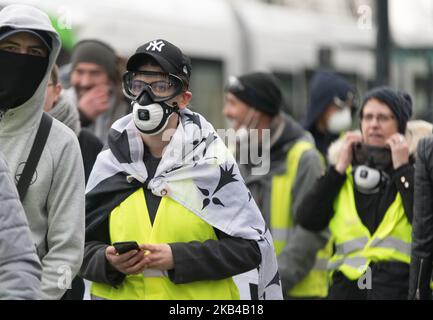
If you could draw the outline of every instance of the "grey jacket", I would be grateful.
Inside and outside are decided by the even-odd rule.
[[[0,155],[0,253],[1,260],[0,267],[0,299],[39,299],[41,292],[41,267],[30,233],[23,208],[19,200],[18,194],[9,173],[5,162],[2,155]]]
[[[84,201],[84,172],[79,143],[74,132],[58,121],[54,119],[50,133],[26,196],[23,205],[32,234],[33,242],[37,247],[42,266],[42,299],[60,299],[81,266],[84,249],[84,220],[85,216]],[[10,5],[0,11],[0,27],[7,26],[18,28],[25,28],[44,31],[50,35],[52,40],[52,48],[49,55],[49,64],[44,77],[33,96],[22,105],[6,111],[0,121],[0,150],[4,155],[9,168],[16,182],[20,175],[26,162],[38,128],[42,114],[46,88],[51,70],[60,49],[60,40],[47,15],[39,10],[25,5]]]
[[[252,167],[247,165],[240,165],[241,172],[250,191],[261,211],[268,226],[270,226],[271,196],[272,179],[276,175],[286,173],[286,156],[294,144],[302,140],[315,143],[310,134],[302,129],[293,119],[282,113],[274,118],[271,126],[270,171],[264,175],[252,175]],[[311,232],[295,225],[286,235],[287,245],[278,257],[279,271],[285,293],[304,278],[315,265],[317,251],[326,245],[327,239],[325,235]],[[323,174],[324,168],[321,162],[319,153],[315,148],[302,153],[294,184],[291,189],[292,201],[291,213],[295,213],[303,197],[312,186],[318,177]],[[296,220],[292,216],[292,221]]]

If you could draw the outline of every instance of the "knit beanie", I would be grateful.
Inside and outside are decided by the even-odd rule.
[[[236,78],[232,78],[226,86],[226,90],[234,95],[239,99],[250,106],[271,116],[278,114],[283,103],[283,96],[277,79],[271,73],[256,72],[254,73],[246,74]]]
[[[110,46],[105,43],[98,40],[88,39],[90,40],[83,40],[77,43],[74,48],[71,57],[72,71],[78,63],[94,63],[104,68],[107,73],[109,77],[113,82],[117,82],[117,57],[114,50]]]

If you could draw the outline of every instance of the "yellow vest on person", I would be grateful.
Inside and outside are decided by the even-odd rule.
[[[153,225],[150,220],[143,189],[140,188],[125,200],[111,212],[109,219],[109,229],[111,243],[123,241],[135,241],[140,244],[145,243],[165,243],[199,241],[203,242],[210,239],[217,240],[213,227],[184,207],[168,197],[162,197]],[[239,299],[239,292],[231,277],[221,280],[197,281],[184,284],[174,284],[163,272],[155,270],[146,270],[143,274],[135,275],[127,275],[123,282],[115,288],[107,284],[97,283],[92,283],[91,294],[96,297],[106,299],[116,299],[167,300],[176,299],[180,300],[211,299]]]
[[[334,203],[334,215],[330,222],[329,226],[335,243],[335,253],[330,262],[329,268],[333,270],[340,270],[349,280],[355,280],[361,277],[365,272],[371,262],[388,261],[398,261],[410,264],[411,243],[411,226],[405,214],[401,196],[397,193],[396,198],[387,210],[382,221],[372,236],[369,231],[363,224],[357,212],[355,200],[353,178],[351,173],[352,169],[350,166],[347,171],[347,178],[341,190]]]
[[[274,245],[277,256],[282,252],[287,243],[287,236],[289,231],[293,226],[293,213],[291,212],[292,204],[292,188],[295,182],[296,177],[300,160],[304,152],[314,148],[312,143],[305,141],[300,141],[295,143],[289,151],[286,160],[286,173],[274,176],[272,180],[271,201],[271,213],[270,217],[271,233],[274,240]],[[317,253],[315,266],[305,277],[288,292],[288,295],[292,297],[326,297],[328,294],[328,277],[327,266],[328,260],[332,253],[332,243],[330,240],[327,245]]]

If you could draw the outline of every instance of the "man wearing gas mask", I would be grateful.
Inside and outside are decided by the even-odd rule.
[[[123,81],[124,95],[132,101],[133,112],[113,123],[108,140],[108,148],[99,155],[88,182],[86,203],[87,219],[85,256],[80,275],[93,282],[91,292],[94,299],[281,299],[281,290],[272,240],[258,209],[247,190],[234,160],[213,128],[202,116],[187,109],[192,96],[188,88],[191,71],[190,59],[176,46],[165,40],[157,39],[144,44],[129,59]],[[130,242],[127,248],[117,242]]]
[[[352,124],[352,116],[356,108],[355,103],[355,88],[343,78],[331,71],[319,71],[313,75],[310,85],[309,101],[303,124],[304,128],[310,132],[313,136],[317,147],[324,157],[326,157],[327,151],[331,143],[337,139],[343,133],[351,128]]]
[[[336,163],[332,163],[327,173],[319,179],[314,187],[305,198],[299,209],[298,222],[304,227],[310,230],[321,230],[328,225],[335,243],[335,251],[327,267],[334,273],[329,299],[407,299],[408,286],[413,198],[413,185],[414,169],[406,140],[403,135],[412,112],[412,101],[408,94],[386,87],[379,87],[367,92],[360,113],[361,135],[350,131],[345,135],[338,151]]]
[[[0,150],[4,155],[17,185],[42,268],[42,299],[60,299],[70,286],[70,282],[78,272],[82,260],[84,243],[84,176],[78,140],[71,130],[58,121],[43,113],[45,94],[51,70],[56,60],[61,45],[59,36],[45,13],[35,8],[24,5],[10,5],[0,10]],[[35,156],[34,150],[39,150],[39,155]]]
[[[236,153],[240,169],[245,181],[260,209],[265,220],[270,226],[274,241],[285,298],[326,298],[328,287],[326,265],[329,249],[325,248],[328,238],[326,234],[313,233],[293,224],[294,215],[303,197],[324,170],[320,154],[315,148],[311,135],[280,109],[284,101],[278,81],[271,73],[255,72],[230,78],[226,87],[226,101],[223,112],[235,131],[238,139]],[[256,148],[261,150],[263,161],[269,161],[266,173],[256,169],[262,165],[251,158]],[[244,163],[242,152],[251,157]],[[258,139],[254,135],[254,130],[258,131]],[[265,134],[268,130],[268,142]]]

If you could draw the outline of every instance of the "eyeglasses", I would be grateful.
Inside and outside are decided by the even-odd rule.
[[[150,88],[149,92],[155,102],[164,101],[173,98],[181,92],[183,88],[183,82],[181,78],[173,74],[149,71],[127,71],[123,77],[123,85],[124,93],[129,99],[133,100],[143,92],[146,88]]]
[[[393,119],[395,119],[395,116],[391,115],[379,114],[375,116],[376,115],[370,114],[364,114],[363,116],[362,114],[361,120],[367,123],[369,123],[373,121],[373,119],[377,119],[378,122],[382,124],[387,123]]]

